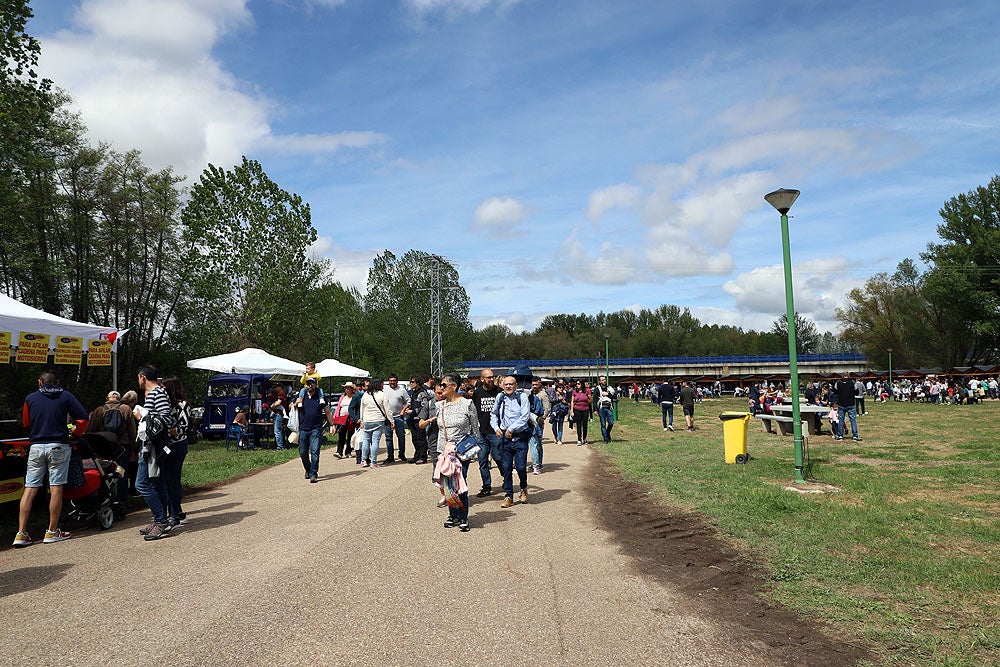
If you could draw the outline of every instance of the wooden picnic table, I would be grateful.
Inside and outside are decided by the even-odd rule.
[[[817,405],[799,404],[800,416],[804,422],[808,424],[808,434],[813,435],[823,434],[822,427],[823,419],[829,412],[829,408],[824,406]],[[793,406],[790,404],[771,404],[771,410],[772,414],[787,416],[791,416],[793,412]]]

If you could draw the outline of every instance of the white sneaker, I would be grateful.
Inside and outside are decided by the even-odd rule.
[[[12,544],[13,547],[18,547],[18,548],[30,546],[32,543],[31,537],[27,533],[18,531],[16,535],[14,540]]]
[[[667,427],[664,427],[663,430],[665,432],[669,430]]]
[[[533,470],[533,475],[539,475],[542,473],[541,472],[540,468],[536,467],[534,467]]]
[[[45,536],[42,543],[48,544],[62,541],[70,538],[72,534],[58,529],[54,531],[46,530]]]
[[[674,427],[673,429],[672,425],[668,425],[667,429],[672,432],[674,431]]]

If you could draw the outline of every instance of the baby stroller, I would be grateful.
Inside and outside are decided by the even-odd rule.
[[[117,485],[124,482],[125,471],[115,460],[124,453],[124,449],[119,445],[115,434],[106,432],[81,434],[74,444],[74,448],[83,459],[84,477],[85,481],[82,486],[64,489],[64,498],[67,502],[63,516],[67,523],[91,523],[103,529],[109,529],[116,520],[125,518],[127,507],[118,500]]]

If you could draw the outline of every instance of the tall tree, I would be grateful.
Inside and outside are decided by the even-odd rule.
[[[441,287],[440,319],[444,366],[452,366],[461,361],[471,350],[470,342],[472,331],[468,318],[471,302],[465,289],[460,283],[458,271],[445,258],[418,250],[409,250],[401,258],[387,250],[375,258],[369,271],[366,292],[364,299],[366,328],[363,341],[373,359],[381,359],[374,369],[381,374],[392,371],[402,374],[419,371],[425,373],[430,369],[430,323],[432,286],[439,283]]]
[[[947,201],[939,212],[943,222],[936,229],[942,242],[928,244],[927,251],[920,256],[930,267],[924,279],[926,297],[940,309],[951,342],[945,361],[951,365],[972,364],[995,356],[1000,348],[1000,257],[1000,175],[996,175],[987,185],[956,196]]]
[[[802,316],[796,310],[794,317],[796,336],[796,354],[812,353],[816,351],[820,337],[814,322]],[[788,334],[788,322],[787,313],[783,313],[772,325],[771,333],[786,342]]]
[[[186,292],[178,306],[178,336],[193,344],[200,338],[205,352],[237,349],[250,346],[266,347],[275,341],[294,338],[316,326],[311,313],[315,291],[328,283],[328,266],[309,257],[309,249],[318,236],[311,223],[310,208],[299,196],[283,190],[267,176],[259,162],[244,157],[241,164],[228,171],[210,164],[192,188],[190,199],[182,211],[183,275]],[[191,328],[201,333],[196,338],[187,334]]]

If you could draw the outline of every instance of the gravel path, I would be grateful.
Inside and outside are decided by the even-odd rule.
[[[0,614],[6,629],[0,640],[0,665],[99,665],[110,664],[167,665],[751,665],[764,664],[754,649],[708,618],[684,612],[680,592],[634,574],[630,559],[620,554],[608,533],[600,530],[579,486],[592,452],[588,447],[546,445],[546,473],[529,477],[529,504],[500,509],[501,496],[473,500],[469,534],[441,527],[448,512],[438,507],[428,465],[401,465],[365,470],[324,450],[319,484],[308,484],[297,460],[190,498],[185,504],[191,524],[161,541],[145,543],[135,531],[149,520],[146,511],[136,511],[109,531],[80,530],[68,542],[0,552]],[[468,479],[473,492],[480,487],[477,469]]]

